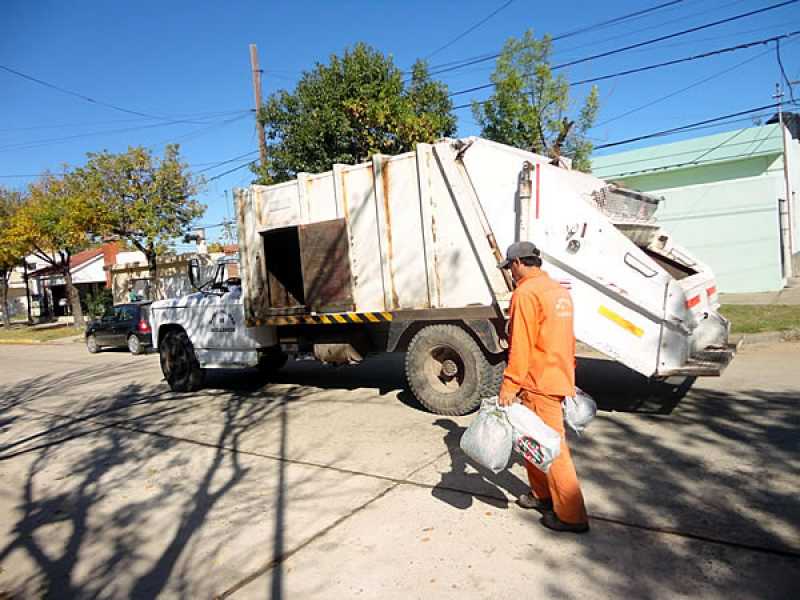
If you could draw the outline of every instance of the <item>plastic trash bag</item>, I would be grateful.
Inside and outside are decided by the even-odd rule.
[[[497,405],[497,396],[482,400],[479,412],[460,439],[460,447],[469,457],[482,466],[496,473],[506,468],[509,461],[512,448],[512,428],[506,416],[506,410]]]
[[[561,434],[543,422],[541,418],[523,404],[515,403],[506,409],[508,419],[513,429],[513,449],[522,455],[524,459],[544,472],[548,471],[552,462],[560,454]]]
[[[566,424],[580,436],[596,415],[597,411],[597,405],[591,396],[579,388],[576,388],[576,395],[566,397],[563,404],[564,418]]]

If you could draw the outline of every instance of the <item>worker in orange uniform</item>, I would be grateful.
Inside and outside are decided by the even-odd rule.
[[[498,402],[501,406],[508,406],[518,399],[552,428],[560,433],[562,439],[560,452],[547,474],[525,461],[532,492],[519,497],[518,503],[524,508],[535,509],[542,513],[541,524],[555,531],[582,533],[589,531],[588,519],[576,472],[566,443],[562,407],[564,397],[575,395],[575,340],[573,326],[573,305],[568,291],[542,271],[540,253],[532,242],[517,242],[509,247],[504,261],[497,266],[510,270],[516,286],[511,300],[509,354]]]

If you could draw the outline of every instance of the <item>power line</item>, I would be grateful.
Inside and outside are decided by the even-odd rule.
[[[668,99],[705,83],[709,81],[739,68],[770,53],[772,49],[767,50],[736,64],[731,67],[715,73],[711,75],[679,89],[620,114],[596,124],[594,127],[600,127],[609,123],[613,122]]]
[[[669,129],[625,139],[596,146],[593,148],[596,150],[618,146],[657,137],[661,137],[694,129],[700,126],[709,124],[732,118],[755,113],[770,109],[774,109],[778,107],[779,103],[775,103],[747,110],[716,117]]]
[[[253,154],[259,153],[259,149],[257,149],[226,160],[224,160],[216,163],[206,168],[197,171],[197,173],[201,173],[210,170],[212,170],[222,165],[237,161],[242,159]]]
[[[114,129],[80,133],[61,137],[35,140],[27,142],[20,142],[0,147],[0,152],[18,150],[25,150],[53,144],[67,142],[72,140],[101,135],[117,134],[182,124],[190,123],[192,121],[180,120],[173,120],[164,122]],[[210,125],[209,128],[215,128],[241,119],[247,116],[248,110],[244,114]]]
[[[617,72],[591,78],[570,82],[569,86],[573,86],[601,81],[655,69],[703,59],[722,54],[766,44],[800,35],[800,30],[793,32],[727,47],[695,55]],[[459,93],[464,93],[494,86],[495,84],[474,87]],[[769,52],[769,50],[733,67],[736,68]],[[454,110],[470,107],[471,103],[453,106]],[[483,104],[488,101],[482,101],[478,104]],[[723,72],[711,77],[712,78],[727,71]]]
[[[650,70],[711,57],[721,54],[749,48],[756,46],[778,41],[800,34],[800,30],[790,33],[736,45],[686,57],[663,62],[645,66],[600,76],[581,80],[569,83],[572,86],[586,84],[642,72]]]
[[[426,56],[425,59],[426,60],[456,43],[488,21],[497,14],[512,4],[514,0],[509,0],[476,23],[464,31],[448,42],[433,51]]]
[[[607,51],[579,59],[560,64],[553,68],[563,68],[580,64],[593,60],[609,56],[669,39],[685,35],[720,25],[725,24],[786,6],[797,3],[799,0],[786,0],[783,2],[751,11],[690,28],[674,33],[661,36],[619,48]]]
[[[73,91],[32,76],[6,66],[0,64],[0,69],[22,78],[32,81],[41,85],[81,99],[87,102],[129,114],[156,120],[170,120],[169,117],[154,115],[129,109],[113,104],[95,99],[78,92]]]
[[[142,119],[153,120],[149,117],[140,117],[136,118],[118,119],[106,121],[100,121],[77,123],[65,123],[33,126],[4,128],[0,129],[0,132],[29,131],[44,129],[54,129],[103,125],[136,122],[144,120]],[[248,111],[251,109],[236,109],[238,110],[216,111],[212,112],[194,113],[182,115],[176,115],[176,118],[205,118],[205,119],[225,116]]]
[[[673,5],[678,4],[684,0],[673,0],[655,6],[619,16],[609,20],[583,27],[579,29],[559,34],[551,38],[552,41],[556,41],[577,35],[589,31],[602,28],[612,24],[616,24],[627,20],[631,20]],[[430,74],[436,75],[498,58],[501,53],[494,53],[447,63],[443,63],[432,68]]]
[[[216,175],[206,180],[208,182],[213,181],[222,177],[246,167],[256,164],[257,161],[249,161],[245,163]]]
[[[795,101],[792,83],[788,77],[781,59],[780,46],[780,40],[776,40],[776,56],[779,67],[783,78],[788,88],[791,100],[793,102]]]
[[[617,54],[670,39],[731,22],[796,3],[800,0],[786,0],[780,3],[736,15],[669,34],[603,52],[555,65],[551,69],[553,71]],[[451,93],[450,97],[494,87],[495,83],[491,83]],[[432,71],[431,74],[438,74]]]

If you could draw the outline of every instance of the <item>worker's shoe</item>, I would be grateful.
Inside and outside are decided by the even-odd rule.
[[[589,526],[588,522],[580,523],[568,523],[560,520],[554,512],[544,512],[540,522],[547,528],[558,532],[585,533],[589,531]]]
[[[527,493],[520,496],[517,502],[520,507],[527,509],[533,509],[542,513],[551,512],[553,511],[553,503],[551,498],[541,500],[537,498],[531,493]]]

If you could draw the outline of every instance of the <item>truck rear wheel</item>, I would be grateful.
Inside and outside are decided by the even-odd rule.
[[[497,365],[490,364],[481,348],[468,333],[454,325],[429,325],[420,330],[411,341],[407,350],[405,364],[407,380],[414,395],[425,408],[437,414],[455,416],[467,414],[478,407],[482,398],[497,394]]]
[[[190,340],[184,331],[173,330],[167,333],[159,345],[160,361],[163,374],[171,390],[177,392],[192,392],[201,388],[204,381],[204,371],[200,366]]]

